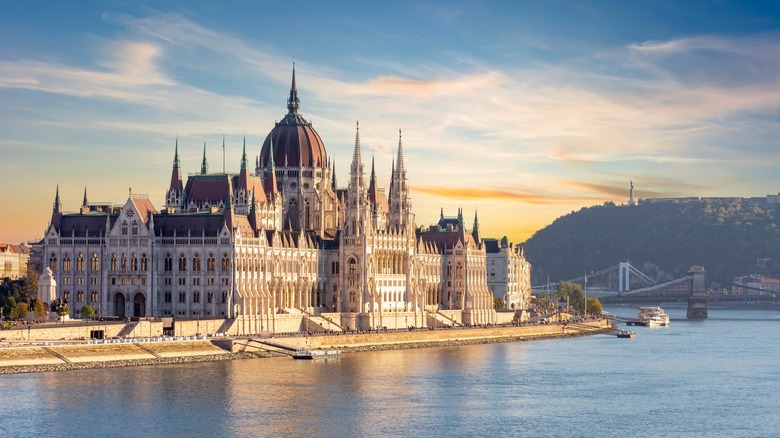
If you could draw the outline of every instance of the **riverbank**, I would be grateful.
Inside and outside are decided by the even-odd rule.
[[[33,345],[0,348],[0,374],[7,374],[148,365],[179,364],[200,362],[283,356],[284,352],[274,351],[251,339],[217,339],[213,340],[192,340],[157,342],[127,342],[112,344]],[[302,348],[319,349],[341,349],[344,353],[415,348],[423,348],[537,340],[583,336],[603,333],[613,330],[608,321],[594,321],[587,323],[565,326],[553,325],[453,329],[449,330],[428,330],[349,334],[306,337],[273,337],[273,343],[292,349]]]

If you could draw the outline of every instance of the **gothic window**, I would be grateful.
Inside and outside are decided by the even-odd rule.
[[[227,292],[222,292],[222,304],[225,304],[227,301]]]
[[[135,253],[132,253],[131,258],[131,265],[130,270],[135,271],[139,270],[138,269],[138,261],[137,257]]]
[[[172,295],[170,291],[166,291],[164,294],[164,302],[167,303],[171,303],[172,299]]]
[[[63,297],[65,301],[65,303],[69,303],[70,301],[70,293],[69,291],[65,291],[63,294]]]
[[[305,229],[310,229],[310,206],[308,200],[304,200],[304,219]]]
[[[117,257],[115,253],[113,255],[112,253],[111,264],[111,269],[114,271],[118,270],[118,268]]]
[[[225,272],[229,271],[230,267],[230,260],[227,254],[228,253],[224,253],[221,262],[221,269],[224,273]]]
[[[132,223],[131,230],[131,234],[134,236],[138,235],[138,232],[139,230],[137,221],[133,221]]]
[[[126,254],[122,254],[121,256],[120,263],[120,268],[122,271],[126,271],[128,267]]]
[[[49,260],[49,268],[54,272],[56,272],[57,268],[57,258],[55,254],[53,252]]]
[[[211,304],[213,302],[213,298],[214,294],[213,292],[208,292],[207,297],[207,303]]]
[[[350,258],[348,262],[349,266],[349,274],[351,275],[355,275],[357,272],[357,263],[355,259],[354,258]]]
[[[185,303],[186,301],[186,292],[180,291],[179,294],[179,303]]]
[[[214,272],[216,269],[216,262],[213,254],[210,253],[207,260],[207,270],[210,272]]]
[[[97,253],[93,253],[91,259],[91,263],[90,270],[94,272],[99,270],[99,259]]]
[[[148,259],[146,254],[144,253],[141,258],[141,271],[147,271],[148,269]]]
[[[83,253],[79,253],[77,260],[77,264],[76,269],[78,271],[84,271],[84,265],[85,265],[84,261],[84,257]]]
[[[201,270],[201,261],[200,256],[199,254],[195,254],[195,255],[192,262],[193,267],[193,271],[198,272],[202,271]]]
[[[128,225],[126,221],[123,221],[121,225],[121,233],[123,236],[128,234]]]
[[[185,272],[186,270],[186,258],[184,254],[182,253],[179,258],[178,264],[178,268],[179,272]]]
[[[354,303],[356,300],[356,294],[353,290],[351,293],[350,291],[350,302]]]
[[[200,293],[199,291],[195,291],[194,293],[193,291],[193,303],[199,303],[200,301]]]
[[[289,220],[291,225],[293,229],[298,229],[298,205],[296,199],[292,199],[289,204],[288,215]]]
[[[84,292],[82,291],[78,291],[77,294],[77,302],[84,302]]]
[[[63,270],[66,271],[70,271],[71,269],[71,263],[70,256],[66,254],[63,259]]]
[[[168,253],[165,258],[164,263],[164,271],[169,272],[173,271],[172,270],[172,258],[170,254]]]
[[[90,301],[94,303],[98,302],[98,292],[96,291],[92,291]]]

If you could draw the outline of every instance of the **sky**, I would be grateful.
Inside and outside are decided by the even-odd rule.
[[[159,210],[163,204],[177,139],[184,172],[199,172],[204,142],[211,170],[222,169],[222,136],[226,137],[225,169],[238,172],[243,138],[252,161],[269,131],[285,115],[293,61],[295,65],[301,112],[317,129],[336,168],[339,185],[346,186],[358,120],[364,159],[375,158],[380,185],[387,186],[401,128],[407,172],[417,225],[435,224],[442,208],[451,217],[462,207],[469,228],[477,211],[482,235],[522,242],[561,215],[603,202],[627,203],[630,180],[637,198],[699,196],[761,196],[780,193],[780,6],[762,1],[401,1],[387,2],[153,1],[8,1],[0,3],[0,242],[17,243],[41,238],[48,225],[57,186],[65,211],[78,211],[86,188],[89,202],[125,203],[129,192],[147,194]]]

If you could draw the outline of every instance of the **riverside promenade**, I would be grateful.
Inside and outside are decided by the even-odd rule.
[[[513,327],[486,327],[404,331],[388,331],[307,336],[280,336],[257,338],[221,338],[205,339],[192,337],[120,339],[99,343],[79,341],[69,341],[36,343],[4,342],[0,344],[0,374],[161,364],[183,363],[265,357],[275,357],[283,355],[257,341],[273,339],[273,343],[293,349],[341,349],[344,353],[393,349],[433,347],[536,340],[590,335],[608,332],[614,329],[608,320],[596,320],[577,324],[532,325]]]

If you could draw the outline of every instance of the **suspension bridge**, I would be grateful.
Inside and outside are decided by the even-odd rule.
[[[656,282],[651,278],[626,262],[622,262],[616,265],[596,272],[584,273],[583,276],[565,281],[580,284],[586,296],[599,298],[601,302],[606,304],[629,303],[656,303],[674,301],[687,301],[688,305],[687,315],[688,319],[700,319],[707,318],[707,304],[708,296],[704,281],[705,269],[699,266],[692,266],[687,275],[666,281]],[[552,283],[532,288],[535,293],[543,292],[552,294],[554,290]]]

